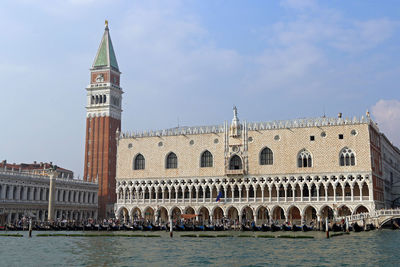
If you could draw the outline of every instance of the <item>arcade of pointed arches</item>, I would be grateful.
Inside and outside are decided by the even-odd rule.
[[[147,216],[149,220],[154,220],[157,206],[164,207],[180,206],[184,205],[192,208],[194,212],[199,213],[202,206],[208,206],[207,211],[201,212],[203,220],[209,220],[211,214],[214,219],[222,216],[226,217],[233,216],[243,216],[243,211],[240,207],[250,205],[252,212],[248,211],[245,215],[246,219],[254,218],[254,214],[259,213],[259,208],[264,207],[259,217],[266,219],[293,219],[300,220],[303,214],[307,217],[316,218],[317,214],[324,215],[332,217],[336,208],[339,215],[350,215],[359,209],[355,206],[362,204],[365,208],[372,200],[371,195],[370,178],[369,174],[340,174],[336,175],[275,176],[259,177],[231,178],[226,177],[214,178],[156,179],[147,179],[141,180],[137,179],[118,181],[116,190],[117,196],[117,216],[121,216],[121,208],[126,209],[122,212],[126,217],[135,218],[143,218]],[[215,199],[221,192],[220,203],[224,203],[224,208],[221,213],[213,214],[214,210],[219,206]],[[175,212],[181,214],[186,211],[180,208]],[[306,211],[306,208],[298,207],[313,207],[314,210]],[[165,209],[166,214],[174,213],[169,209]],[[229,211],[229,206],[233,206],[236,210]],[[147,211],[144,206],[148,206],[151,210]],[[340,207],[335,207],[336,203],[340,203]],[[131,208],[128,213],[128,207],[135,207],[138,209]],[[291,202],[294,205],[288,206]]]
[[[312,204],[300,205],[295,204],[285,205],[281,204],[271,205],[255,205],[251,204],[237,205],[223,205],[219,204],[214,206],[206,205],[195,206],[173,205],[157,205],[133,206],[132,208],[122,205],[116,212],[116,217],[125,223],[132,223],[136,221],[144,220],[148,222],[166,224],[172,216],[173,221],[181,219],[180,214],[195,214],[197,222],[201,224],[216,223],[223,223],[222,219],[227,220],[232,224],[236,222],[245,224],[254,221],[257,225],[264,224],[289,222],[296,225],[307,224],[316,224],[318,221],[327,219],[331,220],[335,217],[346,216],[371,212],[367,205],[360,204],[356,205],[349,205],[343,204],[338,206],[330,205],[316,205]]]

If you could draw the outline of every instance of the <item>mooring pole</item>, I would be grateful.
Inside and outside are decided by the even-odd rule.
[[[346,232],[349,232],[349,224],[347,216],[346,219]]]
[[[29,222],[29,237],[32,237],[32,220],[30,217]]]
[[[173,235],[173,225],[172,214],[170,217],[170,236],[172,239]]]
[[[329,230],[328,221],[328,217],[326,217],[326,237],[329,238]]]

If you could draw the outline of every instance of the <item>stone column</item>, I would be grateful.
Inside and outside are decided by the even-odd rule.
[[[163,186],[162,191],[162,203],[165,203],[165,189]]]
[[[270,187],[268,187],[269,193],[269,202],[272,202],[272,188]]]
[[[295,202],[295,198],[296,196],[295,191],[296,193],[296,188],[295,187],[293,188],[292,186],[292,194],[293,202]]]
[[[193,202],[192,201],[192,188],[189,188],[189,203]]]
[[[300,186],[300,194],[301,200],[299,201],[303,202],[303,186]]]
[[[342,201],[345,201],[345,186],[342,185]]]
[[[249,202],[249,189],[250,188],[246,187],[246,202]],[[254,191],[254,190],[253,189],[253,191]]]
[[[318,186],[320,185],[316,186],[317,194],[317,200],[319,203],[320,198],[319,191],[320,186]]]
[[[261,192],[262,194],[261,193],[262,197],[262,203],[264,203],[264,190],[265,186],[261,187]]]
[[[12,199],[14,198],[13,191],[15,190],[13,190],[15,186],[13,185],[12,184],[9,188],[10,192],[9,193],[9,199],[13,200]]]
[[[54,205],[55,199],[54,200],[55,195],[56,181],[57,172],[55,171],[51,171],[49,174],[50,185],[49,186],[49,192],[48,211],[48,221],[53,221],[54,219],[54,209],[55,209]]]
[[[325,194],[325,200],[327,203],[328,199],[328,187],[326,186],[324,186]]]
[[[354,187],[352,186],[350,187],[351,191],[351,200],[353,203],[354,199]]]
[[[239,192],[239,203],[241,203],[241,198],[242,194],[241,193],[242,189],[240,188],[238,188]]]
[[[198,195],[199,191],[198,189],[200,188],[195,188],[196,192],[196,203],[198,203],[198,201],[199,199],[198,200],[199,194]]]
[[[6,194],[6,186],[3,186],[2,189],[1,195],[1,199],[7,199],[5,198]]]
[[[284,201],[287,202],[287,187],[284,187],[285,199]]]
[[[279,192],[279,187],[275,186],[276,190],[277,200],[277,202],[280,202],[280,200],[279,197],[280,199]]]
[[[360,197],[360,201],[362,201],[362,196],[363,198],[362,191],[362,185],[361,188],[359,184]]]
[[[158,189],[160,188],[155,188],[156,204],[157,202],[158,204]]]
[[[334,199],[335,203],[336,201],[336,187],[337,186],[333,187]]]
[[[227,201],[227,197],[228,199],[227,193],[227,189],[225,186],[224,191],[224,199],[226,203]]]
[[[206,191],[205,187],[202,187],[203,195],[203,203],[207,202],[206,201]]]

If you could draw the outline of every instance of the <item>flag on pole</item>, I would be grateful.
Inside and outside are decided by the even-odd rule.
[[[222,191],[220,191],[216,199],[216,202],[219,202],[221,197],[222,197]]]

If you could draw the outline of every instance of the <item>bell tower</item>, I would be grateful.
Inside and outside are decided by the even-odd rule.
[[[116,182],[115,178],[116,174],[116,132],[121,130],[122,96],[123,92],[120,86],[120,72],[111,40],[108,26],[108,22],[106,19],[104,33],[93,64],[90,70],[90,84],[86,87],[87,93],[86,135],[85,150],[84,181],[97,182],[99,186],[98,199],[98,205],[99,209],[98,216],[100,219],[109,217],[114,215],[113,206],[116,201],[116,195],[115,190]]]

